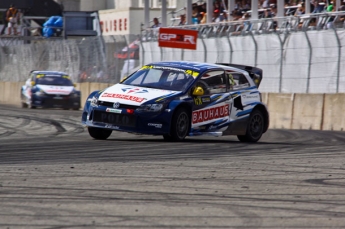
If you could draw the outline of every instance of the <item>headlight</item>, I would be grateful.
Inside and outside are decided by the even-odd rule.
[[[45,93],[41,90],[37,91],[35,93],[36,96],[43,96]]]
[[[158,112],[162,110],[164,106],[164,104],[143,104],[145,105],[141,105],[138,109],[137,107],[137,111],[142,112]]]
[[[70,93],[70,95],[72,98],[76,98],[79,97],[78,93],[77,93],[73,91]]]
[[[98,106],[98,98],[94,97],[93,97],[90,102],[91,104],[91,106],[96,107]]]

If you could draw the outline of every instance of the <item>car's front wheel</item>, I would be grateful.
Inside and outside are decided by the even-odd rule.
[[[24,108],[28,108],[28,104],[24,102],[21,102],[21,107]]]
[[[170,141],[181,141],[185,139],[185,138],[188,134],[190,126],[190,117],[187,110],[184,108],[179,108],[174,114],[172,119],[171,130],[169,135],[163,135],[164,139]]]
[[[243,142],[257,142],[261,137],[263,133],[265,124],[264,117],[261,111],[257,110],[254,110],[251,114],[250,116],[245,135],[239,135],[237,136],[240,141]]]
[[[105,129],[92,127],[88,127],[88,131],[90,136],[96,139],[101,140],[105,140],[111,135],[112,131],[112,130]]]

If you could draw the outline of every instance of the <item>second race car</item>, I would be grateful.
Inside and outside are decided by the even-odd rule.
[[[44,108],[58,108],[80,110],[80,100],[81,94],[79,90],[76,90],[75,85],[71,80],[67,73],[55,71],[31,71],[28,79],[21,89],[21,102],[23,108],[35,108],[39,107]]]

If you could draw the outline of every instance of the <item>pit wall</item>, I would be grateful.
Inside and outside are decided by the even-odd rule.
[[[263,93],[262,96],[263,101],[268,107],[270,114],[270,128],[275,129],[300,129],[323,130],[328,130],[341,131],[345,130],[345,119],[343,115],[345,112],[345,93],[329,94],[318,94],[280,93]],[[10,104],[20,106],[21,102],[20,97],[21,86],[24,85],[24,82],[0,82],[0,104]],[[111,85],[112,84],[98,83],[79,83],[76,88],[81,91],[81,96],[82,106],[91,92],[97,90],[102,90]]]

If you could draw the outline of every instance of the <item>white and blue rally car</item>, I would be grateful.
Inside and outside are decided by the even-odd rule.
[[[77,86],[73,83],[70,77],[67,73],[56,71],[30,71],[29,77],[25,83],[21,88],[21,103],[23,108],[38,108],[36,107],[45,108],[58,108],[78,110],[80,109],[81,92],[74,87]]]
[[[91,137],[98,139],[107,139],[113,131],[122,131],[131,133],[155,135],[162,135],[166,141],[181,141],[187,136],[214,135],[212,136],[236,135],[241,142],[257,142],[267,130],[269,125],[269,114],[267,108],[261,100],[261,95],[258,88],[262,79],[262,70],[255,67],[221,63],[215,64],[191,62],[175,62],[157,62],[145,65],[119,83],[100,91],[95,91],[90,94],[86,101],[82,115],[82,124],[86,126]]]

